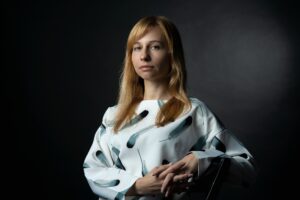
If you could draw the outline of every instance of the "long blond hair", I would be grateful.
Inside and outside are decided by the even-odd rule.
[[[127,122],[136,114],[135,111],[139,103],[143,100],[144,92],[144,83],[142,78],[138,76],[134,69],[131,57],[134,43],[148,32],[154,27],[159,27],[167,44],[169,52],[171,69],[169,76],[169,89],[172,96],[161,108],[156,117],[156,126],[163,126],[170,122],[174,121],[182,112],[190,108],[191,104],[186,92],[186,75],[184,55],[180,35],[175,25],[165,17],[161,16],[149,16],[141,19],[134,25],[128,37],[125,57],[123,65],[123,71],[121,75],[120,89],[119,91],[117,113],[116,112],[115,123],[113,129],[116,134],[123,125]]]

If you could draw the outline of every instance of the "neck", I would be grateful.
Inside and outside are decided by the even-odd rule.
[[[172,97],[169,90],[168,86],[168,82],[155,82],[144,80],[144,99],[169,99]]]

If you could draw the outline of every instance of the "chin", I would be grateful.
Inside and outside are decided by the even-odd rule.
[[[152,75],[150,74],[141,74],[143,75],[138,75],[144,80],[152,81],[156,78]]]

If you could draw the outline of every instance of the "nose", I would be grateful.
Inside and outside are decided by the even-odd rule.
[[[151,59],[150,55],[147,48],[145,48],[141,51],[140,58],[142,61],[150,61]]]

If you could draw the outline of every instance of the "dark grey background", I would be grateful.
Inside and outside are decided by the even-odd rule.
[[[16,136],[8,142],[10,155],[4,166],[11,170],[9,181],[6,185],[14,191],[11,195],[22,197],[27,196],[33,199],[97,199],[88,186],[83,174],[82,165],[96,130],[100,124],[102,116],[107,107],[115,104],[117,95],[120,70],[124,54],[126,39],[133,24],[141,17],[147,15],[165,15],[175,23],[181,33],[187,61],[189,95],[205,101],[209,106],[249,149],[256,159],[260,169],[256,184],[248,189],[240,189],[226,185],[221,192],[222,199],[272,199],[276,197],[287,199],[296,194],[297,186],[290,183],[291,178],[295,178],[298,141],[298,111],[299,71],[299,32],[297,6],[290,1],[255,0],[251,1],[233,0],[215,1],[166,1],[150,0],[148,1],[80,1],[23,1],[2,5],[5,22],[2,41],[4,50],[2,81],[4,86],[4,101],[3,105],[5,124],[9,129],[7,136]]]

